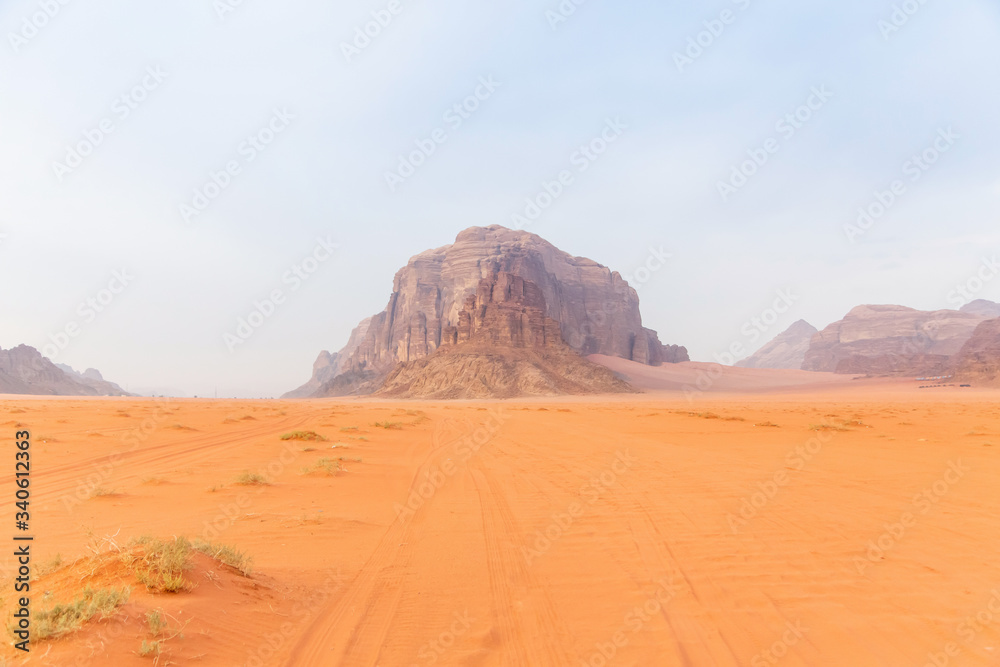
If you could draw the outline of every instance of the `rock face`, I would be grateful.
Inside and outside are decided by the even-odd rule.
[[[371,318],[364,335],[336,355],[337,374],[328,378],[333,362],[328,360],[303,388],[319,386],[311,395],[323,396],[370,393],[380,388],[382,381],[399,365],[425,359],[450,343],[457,346],[461,332],[468,330],[472,313],[466,310],[469,297],[477,295],[481,282],[505,274],[518,277],[540,292],[542,315],[556,324],[563,342],[580,355],[605,354],[652,365],[688,361],[686,348],[662,345],[655,331],[642,327],[637,294],[619,274],[591,260],[568,255],[534,234],[494,226],[469,228],[458,235],[454,244],[420,253],[395,275],[392,294],[385,310]]]
[[[547,316],[542,290],[535,284],[507,271],[481,279],[474,294],[468,296],[454,326],[444,327],[440,348],[430,355],[398,366],[388,376],[376,395],[414,397],[436,399],[479,398],[621,392],[631,391],[628,385],[609,370],[583,359],[563,341],[559,322]]]
[[[818,330],[810,324],[804,320],[799,320],[762,347],[754,354],[736,363],[736,367],[751,368],[780,369],[800,370],[813,337]]]
[[[111,396],[128,395],[118,385],[105,381],[98,371],[91,369],[81,375],[69,367],[69,372],[57,366],[33,348],[25,345],[21,345],[9,350],[0,350],[0,393],[22,394],[83,396]]]
[[[983,321],[975,330],[972,336],[965,344],[955,358],[954,365],[954,373],[958,379],[972,383],[991,385],[1000,385],[1000,318]]]
[[[349,359],[367,333],[372,318],[366,318],[352,331],[347,344],[341,351],[333,354],[325,350],[320,353],[313,366],[313,375],[308,382],[295,390],[286,393],[280,398],[305,398],[315,395],[323,385],[331,381],[343,372],[345,364]]]
[[[951,357],[957,354],[976,328],[985,318],[980,315],[951,310],[921,311],[901,306],[887,305],[867,305],[853,308],[844,319],[834,323],[814,335],[802,365],[803,370],[880,375],[932,375],[947,371]]]
[[[1000,304],[984,299],[977,299],[961,307],[960,312],[968,313],[992,319],[1000,317]]]

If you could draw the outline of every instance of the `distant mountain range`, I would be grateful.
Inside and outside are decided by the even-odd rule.
[[[979,298],[957,310],[922,311],[897,305],[868,305],[855,307],[842,319],[819,331],[804,321],[797,322],[748,358],[738,362],[738,366],[757,368],[792,369],[876,376],[934,376],[954,374],[959,378],[992,383],[1000,379],[994,367],[1000,358],[995,352],[999,339],[995,333],[1000,324],[1000,304]]]
[[[20,394],[86,396],[121,396],[130,395],[119,386],[104,379],[99,371],[91,368],[81,373],[64,364],[54,364],[48,359],[44,357],[34,348],[24,345],[20,345],[10,350],[0,349],[0,394]]]

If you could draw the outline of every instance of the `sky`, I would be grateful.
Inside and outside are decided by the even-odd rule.
[[[81,370],[93,366],[129,390],[244,397],[274,397],[305,382],[319,350],[339,350],[358,321],[386,307],[394,274],[413,254],[450,243],[463,228],[517,222],[571,254],[589,257],[628,277],[639,293],[644,323],[666,343],[687,345],[693,359],[711,362],[737,342],[752,350],[800,318],[822,328],[863,303],[895,303],[923,309],[958,307],[970,297],[1000,300],[995,258],[1000,244],[1000,77],[1000,5],[988,1],[846,0],[838,4],[753,0],[690,3],[517,0],[500,3],[458,1],[176,0],[172,2],[2,0],[0,15],[0,348],[25,343]],[[745,325],[766,313],[781,293],[792,305],[754,339]],[[544,186],[568,169],[573,180],[549,200]]]

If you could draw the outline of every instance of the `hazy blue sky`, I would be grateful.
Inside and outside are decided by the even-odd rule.
[[[528,228],[570,253],[590,257],[630,277],[660,247],[673,256],[639,288],[645,324],[704,361],[745,337],[740,329],[789,288],[798,300],[756,345],[801,317],[822,328],[859,303],[897,303],[923,308],[948,307],[950,292],[1000,249],[1000,78],[1000,8],[984,0],[925,3],[871,0],[818,4],[776,0],[694,3],[584,1],[564,22],[553,19],[559,0],[492,3],[445,0],[351,2],[211,0],[140,3],[123,0],[5,0],[0,15],[0,347],[26,343],[41,349],[69,325],[76,334],[55,361],[101,369],[108,378],[131,387],[174,387],[196,395],[274,396],[305,381],[319,349],[339,349],[358,320],[385,307],[394,273],[412,254],[448,243],[465,227],[510,222],[562,169],[572,169],[574,181]],[[248,340],[230,351],[223,337],[275,288],[287,298]],[[391,190],[384,175],[439,127],[447,138],[414,174]],[[600,134],[609,118],[628,127],[583,173],[572,155]],[[844,230],[897,179],[898,196],[879,219],[851,243]],[[203,211],[185,221],[181,211],[229,163],[238,170]],[[299,288],[290,268],[312,255],[319,237],[340,246]],[[767,160],[739,190],[719,192],[750,151]],[[491,77],[498,84],[466,118],[444,115]],[[374,13],[388,23],[365,48],[344,54]],[[1000,300],[1000,280],[986,283],[976,296]],[[934,165],[905,164],[928,148]],[[675,57],[701,39],[689,62]],[[894,4],[918,11],[894,16]],[[802,120],[778,122],[798,109]]]

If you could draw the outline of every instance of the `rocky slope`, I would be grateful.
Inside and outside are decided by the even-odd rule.
[[[802,365],[803,370],[880,375],[932,375],[946,372],[953,356],[957,354],[976,328],[985,318],[974,313],[946,310],[927,312],[896,305],[868,305],[856,307],[843,318],[814,335]]]
[[[535,284],[511,273],[501,272],[480,280],[475,293],[467,298],[454,326],[444,327],[440,348],[430,355],[398,366],[389,375],[376,395],[416,397],[435,399],[480,398],[621,392],[631,391],[629,386],[608,369],[583,359],[563,341],[559,322],[545,314],[545,301],[541,289]]]
[[[314,395],[325,385],[344,372],[345,366],[367,333],[372,318],[366,318],[351,332],[348,342],[343,349],[333,354],[325,350],[320,353],[313,366],[313,374],[309,381],[297,389],[283,395],[282,398],[306,398]]]
[[[84,374],[77,373],[70,368],[70,372],[65,371],[40,354],[36,349],[25,345],[21,345],[9,350],[0,349],[0,393],[50,395],[85,396],[108,396],[127,395],[118,385],[105,381],[96,370],[90,369]]]
[[[797,370],[801,368],[813,336],[818,330],[810,324],[804,320],[799,320],[762,347],[752,355],[736,363],[735,366],[746,368],[782,369]]]
[[[430,357],[458,334],[468,298],[476,293],[481,281],[504,273],[519,277],[539,290],[543,316],[555,322],[563,342],[575,353],[615,356],[651,365],[689,360],[685,348],[661,344],[656,332],[642,326],[637,294],[619,274],[589,259],[570,256],[534,234],[493,226],[469,228],[458,235],[454,244],[420,253],[395,275],[390,300],[384,311],[372,317],[364,335],[336,355],[337,374],[329,378],[334,361],[324,359],[308,384],[292,393],[301,395],[313,387],[320,387],[309,395],[325,396],[370,393],[380,388],[386,377],[399,366]]]
[[[972,336],[963,346],[954,359],[954,372],[957,379],[968,382],[983,385],[1000,385],[1000,317],[982,322],[975,330]]]

